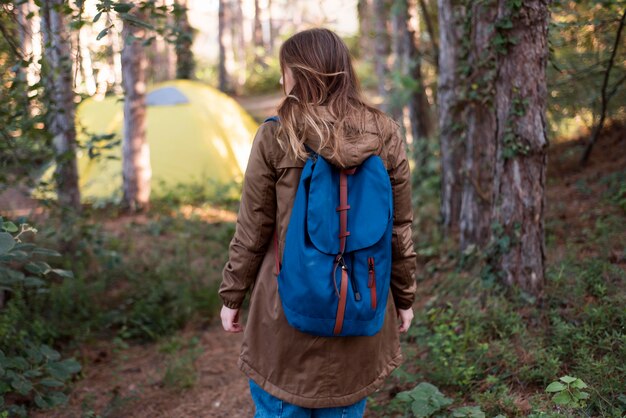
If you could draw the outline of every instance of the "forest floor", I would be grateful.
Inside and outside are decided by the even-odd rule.
[[[74,355],[83,363],[82,377],[74,384],[67,406],[58,410],[32,414],[36,417],[84,417],[90,416],[113,417],[251,417],[253,412],[247,381],[236,365],[242,334],[231,335],[223,332],[217,317],[198,324],[196,320],[172,337],[146,344],[132,344],[116,338],[112,341],[92,341],[83,344]],[[626,127],[608,128],[596,146],[589,163],[583,167],[577,163],[584,145],[581,140],[553,144],[550,149],[547,189],[547,211],[546,224],[550,234],[548,261],[558,259],[572,237],[572,231],[583,230],[593,223],[600,208],[598,204],[606,188],[603,178],[626,168]],[[125,216],[105,222],[104,228],[114,233],[120,229],[120,223],[133,222],[133,217]],[[432,280],[420,283],[419,293],[423,302],[429,295]],[[615,248],[616,263],[626,268],[624,248]],[[269,99],[267,103],[260,105],[257,114],[267,113],[267,108],[275,104],[275,99]],[[232,221],[234,214],[224,210],[220,215]],[[393,385],[387,384],[381,392],[397,391]],[[379,393],[375,399],[389,399],[390,393]],[[587,251],[594,252],[593,242],[589,242]],[[145,218],[136,221],[146,222]]]

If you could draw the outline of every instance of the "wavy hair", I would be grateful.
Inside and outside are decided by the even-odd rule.
[[[338,35],[328,29],[316,28],[300,32],[287,39],[280,48],[279,60],[284,80],[286,67],[291,70],[295,84],[291,91],[287,92],[277,111],[281,122],[277,134],[280,146],[297,159],[306,159],[308,155],[304,143],[308,133],[315,133],[320,139],[320,149],[327,147],[335,160],[342,164],[342,142],[357,137],[364,132],[367,113],[373,114],[382,141],[391,131],[390,118],[383,112],[366,103],[362,96],[360,86],[352,62],[348,47]],[[320,112],[318,106],[324,106],[331,117]]]

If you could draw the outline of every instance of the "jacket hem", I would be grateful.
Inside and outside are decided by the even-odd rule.
[[[364,387],[352,393],[340,396],[315,398],[303,396],[288,392],[271,383],[260,373],[247,363],[240,357],[237,364],[241,371],[268,393],[282,400],[291,404],[306,408],[325,408],[347,406],[358,402],[373,393],[382,386],[383,382],[390,374],[395,369],[402,363],[402,354],[399,354],[388,362],[376,379]]]

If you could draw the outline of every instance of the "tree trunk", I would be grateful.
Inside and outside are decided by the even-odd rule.
[[[113,92],[120,95],[123,91],[122,84],[123,75],[122,74],[122,63],[121,54],[122,52],[121,35],[114,23],[120,23],[118,18],[115,22],[108,20],[107,23],[110,27],[110,32],[106,37],[110,43],[112,53],[111,60],[111,64],[113,76]]]
[[[263,34],[261,20],[261,15],[262,11],[258,0],[254,0],[254,9],[253,32],[254,58],[256,63],[262,63],[264,54],[265,54],[265,49],[263,41]]]
[[[78,43],[80,50],[81,63],[80,64],[85,90],[88,95],[92,96],[96,93],[97,85],[94,74],[90,49],[88,44],[89,42],[89,37],[93,35],[91,28],[84,26],[79,30]]]
[[[174,7],[178,8],[179,15],[176,22],[181,34],[176,43],[176,78],[181,79],[193,79],[194,77],[195,63],[193,53],[191,48],[193,43],[193,30],[189,23],[188,17],[187,0],[176,0]]]
[[[37,81],[37,77],[35,73],[33,47],[33,30],[32,21],[34,17],[28,15],[33,11],[33,5],[31,1],[26,1],[20,4],[15,5],[17,28],[20,44],[20,54],[22,59],[29,62],[27,67],[18,66],[17,72],[24,85],[23,103],[32,115],[33,111],[30,101],[29,94],[30,86],[33,86]]]
[[[226,25],[229,20],[227,17],[227,7],[226,0],[219,0],[218,17],[218,37],[219,51],[218,74],[218,87],[221,92],[230,92],[230,82],[226,67],[226,50],[225,45],[226,29]]]
[[[273,19],[272,4],[272,0],[268,0],[268,4],[267,8],[268,14],[269,37],[268,44],[268,53],[270,56],[274,53],[276,38],[276,28]]]
[[[387,29],[388,13],[388,0],[373,0],[374,16],[375,44],[375,51],[374,55],[375,65],[375,70],[378,80],[378,92],[383,102],[383,110],[388,111],[390,106],[388,94],[387,81],[389,71],[387,62],[390,51],[390,43],[389,34]]]
[[[491,206],[493,202],[493,187],[496,149],[497,121],[494,109],[495,104],[493,82],[497,65],[493,44],[493,28],[497,11],[494,3],[473,3],[471,7],[471,31],[469,35],[470,43],[469,55],[467,59],[472,72],[463,82],[467,97],[472,97],[466,107],[467,113],[467,122],[465,142],[466,148],[460,218],[461,248],[463,249],[471,245],[484,246],[489,242],[491,234]]]
[[[460,89],[459,62],[461,54],[462,24],[466,16],[465,7],[451,0],[438,0],[438,14],[440,33],[439,73],[438,88],[440,150],[441,156],[441,217],[444,231],[457,230],[460,214],[462,183],[462,167],[465,151],[463,132],[463,108],[459,102]]]
[[[61,207],[80,211],[80,193],[78,185],[78,174],[76,160],[76,133],[74,117],[75,113],[74,94],[72,76],[72,63],[70,52],[69,35],[67,31],[68,26],[62,14],[58,11],[63,5],[63,0],[47,0],[42,3],[42,18],[41,22],[44,44],[44,59],[47,67],[46,76],[46,86],[49,103],[48,114],[48,127],[53,136],[56,156],[56,170],[55,174],[58,198]]]
[[[495,171],[493,218],[501,233],[510,239],[510,247],[494,260],[496,270],[501,272],[506,283],[510,285],[516,285],[528,292],[536,294],[543,288],[545,252],[544,243],[544,221],[547,135],[545,114],[547,93],[546,78],[546,66],[548,58],[548,24],[550,16],[547,0],[525,0],[518,9],[509,9],[507,0],[499,0],[498,15],[500,20],[512,21],[513,27],[504,35],[516,40],[499,61],[499,72],[496,83],[497,135],[497,149]]]
[[[409,64],[409,73],[415,84],[412,89],[408,104],[409,117],[411,129],[411,136],[413,143],[413,150],[414,158],[418,172],[422,172],[427,163],[429,153],[428,146],[428,139],[432,137],[434,128],[431,109],[425,91],[421,68],[422,64],[422,60],[421,53],[419,49],[420,41],[420,31],[417,16],[410,16],[410,11],[414,7],[408,7],[407,12],[408,19],[406,23],[407,27],[407,56]],[[407,1],[407,6],[411,5]],[[410,24],[413,21],[415,25]]]
[[[359,42],[360,56],[364,57],[371,56],[373,53],[372,43],[373,33],[372,23],[373,25],[372,10],[372,0],[358,0],[357,5],[357,9],[359,24]]]
[[[147,63],[144,48],[141,44],[141,39],[144,35],[144,29],[125,20],[122,33],[125,42],[122,51],[122,59],[123,85],[125,94],[124,107],[124,130],[122,147],[123,157],[124,204],[132,211],[144,210],[149,205],[151,172],[149,147],[146,136],[146,106],[145,102],[146,86],[146,71]],[[129,41],[130,37],[140,38]],[[137,16],[143,20],[144,16]]]
[[[237,69],[237,92],[241,92],[245,83],[247,75],[246,72],[247,64],[246,49],[246,45],[244,37],[244,20],[242,6],[242,0],[236,0],[234,4],[234,8],[232,16],[231,31],[231,37],[233,44],[237,46],[236,48],[232,48]]]
[[[408,0],[393,0],[390,12],[391,30],[391,46],[393,69],[396,76],[392,77],[391,89],[388,106],[388,111],[392,118],[398,122],[404,133],[406,129],[404,123],[404,109],[408,102],[408,97],[404,95],[407,87],[404,82],[405,77],[409,76],[409,68],[411,64],[408,54],[409,54],[408,9]]]

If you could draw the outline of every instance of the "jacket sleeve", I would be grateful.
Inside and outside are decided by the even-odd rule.
[[[392,255],[391,290],[396,307],[400,309],[407,309],[411,307],[415,299],[416,285],[415,279],[416,265],[416,257],[412,237],[412,231],[413,211],[411,193],[411,181],[409,165],[404,144],[398,130],[394,135],[391,144],[391,150],[395,157],[393,166],[389,172],[393,193],[394,221],[392,236]]]
[[[274,230],[276,213],[275,174],[270,153],[270,143],[273,139],[274,128],[272,123],[264,123],[259,128],[254,139],[244,179],[242,194],[235,232],[229,247],[229,259],[223,270],[219,294],[225,306],[235,309],[241,306],[248,290],[254,282]]]

